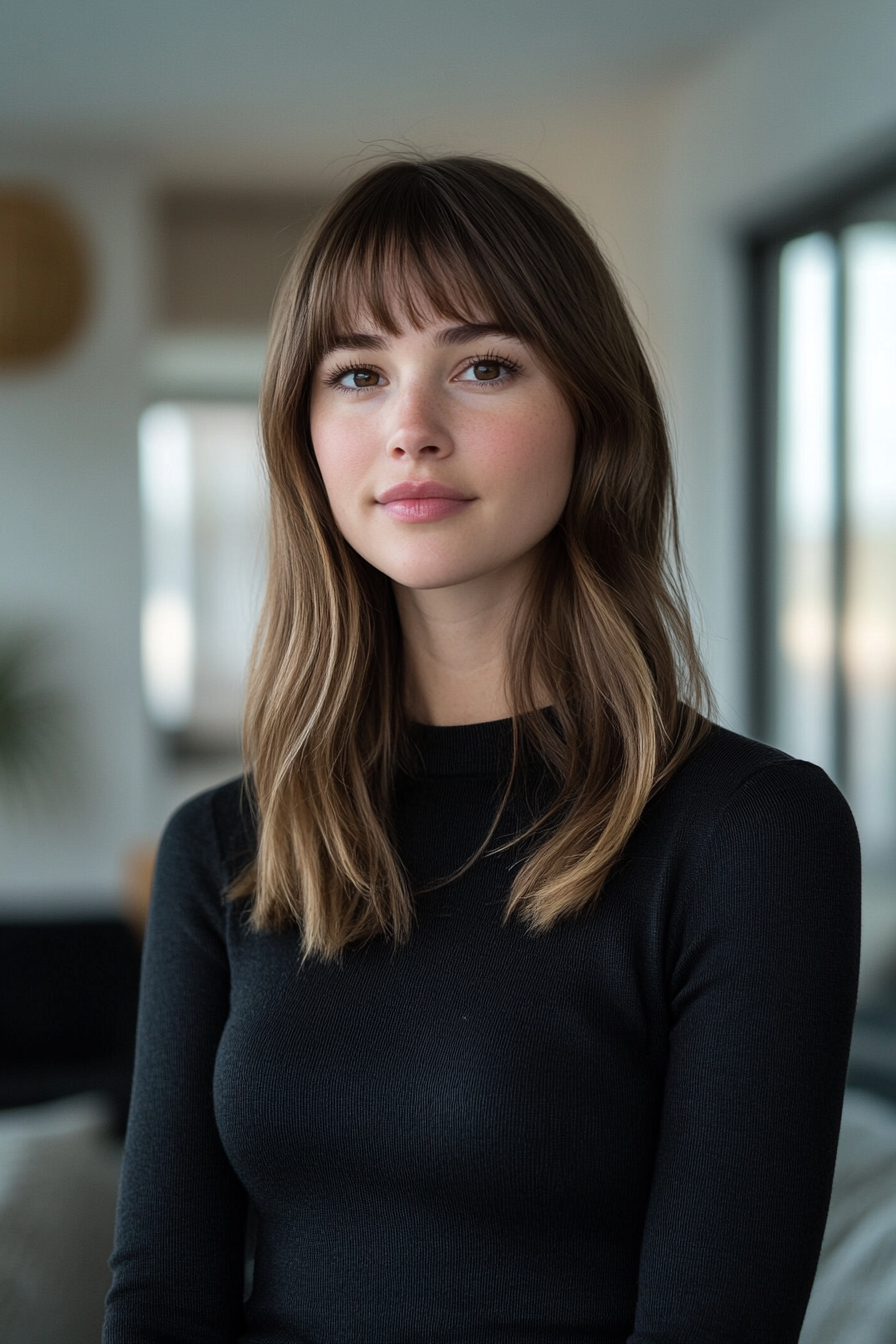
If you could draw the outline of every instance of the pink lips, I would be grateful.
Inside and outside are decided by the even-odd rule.
[[[377,502],[384,507],[389,516],[399,521],[412,522],[437,520],[464,509],[472,500],[453,487],[432,482],[406,482],[389,488],[377,497]]]

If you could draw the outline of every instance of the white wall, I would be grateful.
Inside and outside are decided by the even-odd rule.
[[[93,305],[89,325],[75,346],[51,364],[0,376],[0,623],[21,618],[45,629],[55,651],[49,673],[69,703],[75,783],[55,809],[14,810],[0,798],[0,904],[4,908],[110,904],[118,887],[123,849],[144,833],[148,744],[139,697],[138,634],[140,543],[138,526],[136,428],[141,403],[140,368],[145,310],[145,212],[139,173],[127,162],[95,157],[0,151],[0,180],[36,185],[56,195],[77,218],[89,243],[93,264]]]

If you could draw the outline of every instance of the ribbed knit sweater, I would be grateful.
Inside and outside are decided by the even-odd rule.
[[[159,854],[145,952],[136,1066],[104,1344],[559,1344],[796,1344],[819,1253],[831,1186],[857,981],[859,933],[859,853],[854,824],[843,799],[821,770],[716,727],[648,806],[603,894],[582,914],[538,935],[502,915],[519,850],[482,856],[461,878],[418,897],[412,938],[397,949],[383,937],[347,951],[340,962],[300,961],[298,933],[251,933],[246,901],[228,902],[223,893],[254,847],[252,824],[239,780],[193,799],[170,821]],[[510,720],[469,726],[415,728],[420,767],[398,781],[395,818],[398,850],[417,889],[455,870],[478,846],[493,816],[509,759]],[[544,776],[530,768],[498,835],[508,837],[545,790]],[[255,1234],[254,1275],[243,1301],[247,1213]]]

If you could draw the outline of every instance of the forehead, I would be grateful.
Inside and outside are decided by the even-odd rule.
[[[400,340],[413,333],[427,337],[436,348],[445,348],[495,337],[515,340],[519,340],[515,333],[507,331],[502,324],[487,320],[456,323],[433,313],[431,320],[423,325],[406,326],[396,331],[379,327],[368,314],[350,328],[340,332],[335,332],[325,354],[337,349],[368,350],[374,351],[386,348],[391,340]]]
[[[453,326],[484,324],[498,325],[497,315],[484,296],[457,292],[452,295],[428,292],[419,281],[393,280],[385,276],[373,291],[359,284],[347,285],[333,311],[341,329],[360,331],[366,330],[397,335],[411,331],[421,332]]]
[[[397,338],[410,332],[441,328],[477,328],[482,335],[499,333],[541,347],[532,327],[532,296],[507,278],[495,257],[480,255],[466,240],[411,237],[404,233],[375,230],[362,237],[336,240],[319,255],[317,268],[309,277],[303,344],[308,372],[331,350],[339,348],[372,348],[370,336]]]
[[[409,238],[372,238],[321,276],[320,294],[333,327],[342,330],[370,327],[393,334],[410,329],[422,330],[437,323],[507,322],[507,316],[488,283],[468,254],[456,246],[438,249],[431,245],[415,246]]]

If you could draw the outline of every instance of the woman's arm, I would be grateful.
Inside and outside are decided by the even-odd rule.
[[[823,772],[805,763],[783,760],[758,771],[742,784],[686,864],[670,916],[667,969],[672,1020],[662,1125],[642,1254],[634,1344],[796,1344],[813,1280],[830,1196],[857,985],[860,923],[859,841],[847,805]]]
[[[213,794],[206,794],[187,804],[171,820],[162,841],[156,867],[143,963],[135,1072],[112,1262],[113,1282],[108,1299],[103,1344],[175,1344],[223,1344],[237,1340],[241,1326],[246,1199],[221,1146],[213,1111],[212,1083],[216,1049],[228,1012],[230,979],[224,936],[223,889],[227,880],[215,827]]]

